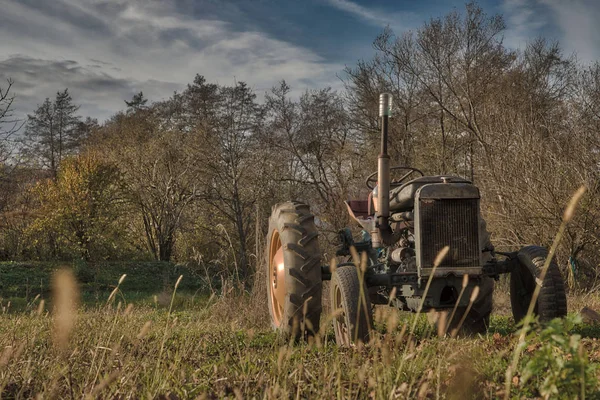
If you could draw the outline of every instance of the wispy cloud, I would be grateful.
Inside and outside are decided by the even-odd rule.
[[[579,60],[585,63],[600,59],[600,26],[597,21],[600,20],[600,3],[596,0],[504,0],[501,6],[508,24],[505,36],[505,44],[514,48],[523,48],[527,42],[540,35],[550,40],[558,40],[566,53],[575,52]]]
[[[528,41],[535,37],[539,32],[547,23],[547,19],[540,11],[535,0],[504,0],[501,8],[504,13],[507,25],[504,37],[504,44],[514,49],[524,48]]]
[[[408,12],[403,13],[391,12],[363,6],[349,0],[326,0],[330,5],[342,11],[349,13],[366,22],[372,25],[382,27],[389,26],[393,29],[399,31],[412,27],[414,20],[415,14]]]
[[[336,73],[344,66],[329,62],[309,49],[280,40],[256,29],[241,30],[234,23],[207,16],[196,17],[188,12],[184,3],[152,0],[26,0],[4,0],[0,17],[0,54],[6,55],[4,59],[0,56],[0,81],[11,76],[15,81],[14,88],[18,96],[16,106],[30,110],[46,97],[52,97],[59,90],[69,86],[76,101],[83,102],[82,111],[103,118],[122,108],[124,99],[128,99],[136,91],[142,90],[156,100],[170,96],[174,90],[181,89],[198,73],[206,76],[209,81],[227,84],[243,80],[260,90],[267,89],[281,79],[286,79],[298,92],[312,86],[319,86],[337,82]]]
[[[570,1],[550,0],[540,0],[541,4],[547,6],[552,13],[555,21],[562,33],[561,41],[564,47],[570,51],[574,51],[580,61],[587,63],[600,59],[600,26],[598,22],[600,19],[600,3],[595,0],[574,0]]]
[[[0,77],[9,77],[15,81],[17,100],[14,104],[14,110],[17,115],[24,116],[29,113],[47,97],[53,98],[58,90],[69,88],[77,103],[81,105],[81,114],[96,117],[102,120],[107,118],[115,111],[124,107],[123,100],[131,98],[132,93],[142,90],[151,98],[161,98],[166,93],[171,93],[181,87],[180,83],[155,80],[140,82],[139,80],[118,78],[105,71],[104,67],[96,64],[82,64],[73,60],[52,60],[38,59],[20,55],[16,55],[0,61]]]

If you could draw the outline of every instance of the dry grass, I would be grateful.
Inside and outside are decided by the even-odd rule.
[[[287,343],[270,330],[263,295],[236,295],[232,287],[221,294],[190,303],[175,293],[172,298],[173,308],[104,303],[93,309],[79,310],[67,337],[66,351],[55,345],[53,329],[60,310],[38,312],[39,303],[32,303],[27,313],[0,315],[0,385],[3,398],[28,398],[40,395],[44,398],[224,398],[482,398],[496,398],[501,395],[504,374],[509,362],[510,352],[516,343],[515,328],[509,318],[502,315],[493,317],[490,333],[484,337],[451,339],[438,337],[424,315],[417,319],[412,339],[408,334],[415,315],[384,307],[377,308],[375,315],[375,332],[372,342],[359,348],[341,349],[334,344],[332,330],[327,331],[317,345]],[[600,344],[594,339],[585,339],[584,346],[592,361],[600,360]],[[518,397],[535,395],[531,390],[513,385],[512,393]],[[600,305],[598,294],[589,296]],[[588,336],[595,336],[596,331],[588,328]],[[571,304],[579,304],[577,299],[571,299]]]
[[[515,374],[521,354],[526,344],[526,337],[537,300],[541,292],[541,285],[536,285],[531,297],[527,313],[523,321],[520,329],[519,340],[513,351],[513,359],[506,371],[505,378],[504,400],[510,399],[510,387],[515,377],[518,378]],[[555,256],[555,252],[562,239],[567,226],[573,217],[577,206],[581,198],[584,194],[586,190],[586,186],[581,186],[574,194],[564,212],[562,222],[554,239],[538,278],[540,282],[544,282],[547,273],[550,265]],[[581,393],[583,398],[585,393]]]

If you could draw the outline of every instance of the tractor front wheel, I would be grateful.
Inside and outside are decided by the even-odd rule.
[[[348,265],[336,269],[332,275],[330,287],[331,288],[330,299],[334,316],[333,322],[336,341],[338,345],[347,347],[360,341],[366,343],[369,341],[370,331],[373,325],[373,321],[372,310],[367,287],[364,282],[359,279],[357,267]]]
[[[296,340],[316,334],[319,330],[319,325],[321,312],[322,284],[320,263],[321,257],[318,241],[318,232],[315,225],[313,216],[308,205],[297,202],[287,202],[276,205],[273,209],[269,224],[266,253],[268,305],[273,328],[286,336],[291,336]]]
[[[519,322],[526,316],[536,285],[541,285],[539,295],[533,309],[534,315],[538,315],[541,322],[552,320],[558,317],[564,317],[567,313],[567,303],[563,279],[555,260],[551,260],[546,274],[542,282],[540,277],[549,252],[543,247],[535,246],[527,246],[518,251],[519,266],[511,272],[510,281],[510,295],[512,312],[515,322]]]

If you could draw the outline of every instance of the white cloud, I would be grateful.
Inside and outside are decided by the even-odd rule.
[[[575,52],[579,60],[585,62],[590,62],[600,58],[600,26],[597,22],[600,18],[600,3],[595,0],[504,0],[502,7],[507,21],[507,28],[505,36],[505,42],[509,47],[518,48],[523,48],[527,41],[540,34],[550,39],[557,38],[567,53]]]
[[[15,82],[13,89],[17,97],[13,105],[15,114],[22,116],[32,112],[36,106],[42,103],[46,97],[54,98],[57,91],[68,87],[77,104],[81,105],[80,111],[82,115],[93,116],[102,120],[109,117],[114,111],[124,107],[123,100],[131,98],[132,94],[141,90],[150,98],[162,98],[165,93],[169,94],[181,87],[178,83],[153,80],[142,82],[135,80],[118,78],[103,71],[112,69],[105,62],[102,66],[96,60],[84,65],[72,60],[53,60],[37,59],[25,56],[14,56],[4,60],[0,60],[0,77],[11,77]]]
[[[173,2],[149,0],[17,0],[5,0],[0,8],[0,53],[8,56],[0,60],[0,80],[10,77],[14,78],[19,108],[36,106],[30,102],[37,98],[37,104],[65,87],[71,88],[75,100],[84,103],[83,110],[102,118],[123,107],[123,101],[140,89],[155,101],[170,96],[175,89],[182,89],[198,73],[204,75],[209,81],[232,85],[234,79],[247,82],[258,90],[268,89],[284,78],[298,92],[312,86],[337,85],[336,73],[343,69],[342,65],[327,62],[311,50],[273,38],[258,30],[237,31],[231,23],[214,19],[197,19],[176,8]]]
[[[389,26],[396,31],[399,32],[406,29],[413,24],[408,22],[414,19],[415,15],[409,12],[403,13],[391,12],[387,12],[373,8],[368,8],[360,5],[349,0],[326,0],[330,5],[338,9],[351,14],[370,24],[381,27]]]
[[[595,0],[574,0],[570,1],[548,0],[539,0],[553,12],[555,20],[562,32],[562,37],[561,41],[564,47],[571,51],[575,51],[579,60],[588,63],[600,59],[600,26],[598,22],[600,19],[600,3]]]
[[[535,7],[535,0],[504,0],[502,7],[507,25],[507,28],[504,34],[504,44],[509,47],[514,49],[525,48],[526,43],[531,40],[538,30],[542,29],[546,24],[544,17]]]

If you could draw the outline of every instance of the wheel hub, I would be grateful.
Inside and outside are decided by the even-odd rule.
[[[275,297],[279,305],[283,306],[285,299],[286,292],[285,287],[285,273],[283,252],[283,248],[279,247],[273,259],[273,279],[272,284]]]
[[[334,311],[340,310],[341,311],[334,320],[334,329],[336,334],[339,339],[341,345],[347,346],[351,343],[349,330],[346,324],[346,316],[344,310],[342,306],[342,295],[340,287],[335,287],[334,295],[333,301]]]
[[[279,231],[274,231],[272,237],[269,250],[269,268],[268,272],[269,276],[268,281],[269,300],[271,304],[272,315],[275,325],[277,326],[281,325],[283,314],[286,294],[285,279],[285,271],[283,247],[280,240]]]

